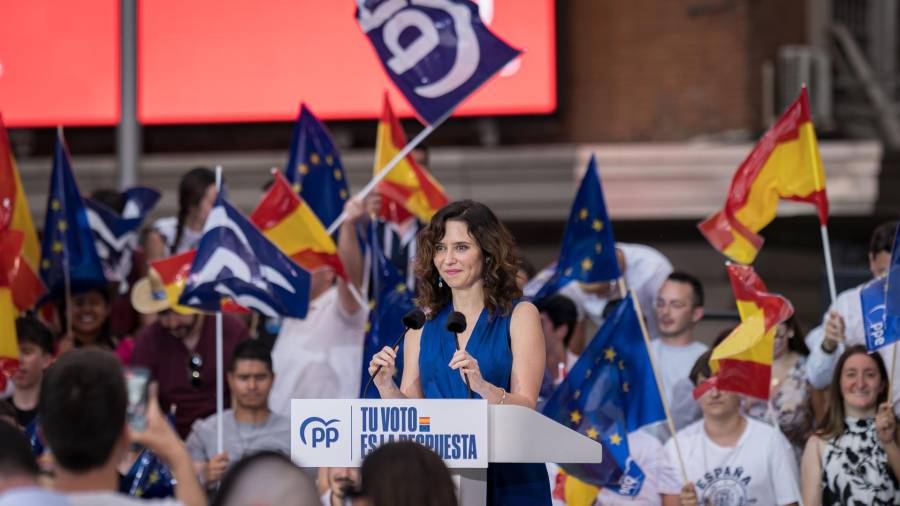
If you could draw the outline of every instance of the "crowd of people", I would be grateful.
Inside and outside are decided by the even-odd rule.
[[[661,253],[645,245],[616,243],[621,280],[585,285],[573,281],[552,295],[530,302],[526,283],[533,273],[517,252],[514,238],[488,207],[472,201],[453,202],[438,211],[429,223],[395,223],[377,217],[384,204],[377,195],[348,201],[336,245],[345,276],[326,266],[312,272],[309,314],[264,325],[259,317],[227,313],[223,318],[224,371],[215,370],[215,318],[170,303],[163,281],[146,263],[196,248],[216,194],[214,174],[206,168],[187,172],[179,188],[179,214],[153,222],[144,235],[129,294],[104,286],[77,286],[69,299],[56,301],[56,318],[43,312],[18,317],[19,365],[0,409],[0,506],[19,504],[202,504],[455,505],[457,492],[450,474],[437,455],[413,443],[387,444],[368,455],[360,468],[301,468],[290,460],[290,400],[294,398],[356,398],[359,394],[367,311],[358,294],[367,292],[369,253],[360,246],[369,220],[402,278],[416,283],[417,303],[429,316],[422,329],[408,331],[402,346],[403,368],[398,374],[398,350],[386,346],[372,357],[367,369],[381,398],[475,398],[538,409],[564,379],[593,335],[624,295],[620,282],[635,292],[653,338],[650,349],[676,433],[659,423],[627,434],[630,456],[646,477],[637,497],[625,497],[602,488],[580,498],[567,487],[576,480],[552,464],[491,464],[488,470],[488,504],[843,505],[900,504],[900,443],[896,420],[900,389],[887,373],[894,346],[874,354],[866,353],[858,286],[839,295],[816,328],[806,333],[795,318],[778,325],[775,335],[769,400],[753,399],[712,386],[695,400],[693,389],[711,377],[710,350],[731,332],[727,328],[712,344],[701,341],[694,330],[704,316],[704,288],[695,276],[677,269]],[[149,481],[168,485],[169,498],[148,499],[150,488],[129,488],[127,476],[148,453],[165,465]],[[887,223],[874,230],[868,251],[872,276],[883,276],[889,265],[896,223]],[[141,424],[130,415],[127,372],[145,370],[151,380]],[[454,338],[448,336],[446,320],[456,310],[471,323]],[[225,377],[225,411],[216,415],[216,383],[219,373]],[[219,424],[223,427],[221,451],[216,437]]]

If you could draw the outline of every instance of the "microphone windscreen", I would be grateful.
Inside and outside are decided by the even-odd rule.
[[[426,319],[425,313],[419,308],[414,308],[403,316],[402,321],[403,324],[406,328],[416,330],[422,328],[425,323]]]
[[[449,315],[446,322],[446,329],[451,332],[458,334],[464,332],[466,328],[467,324],[465,316],[461,313],[455,311]]]

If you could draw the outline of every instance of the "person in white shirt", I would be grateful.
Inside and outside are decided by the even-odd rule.
[[[840,293],[830,306],[823,318],[822,324],[807,333],[806,343],[810,351],[806,364],[808,380],[815,389],[823,389],[829,386],[837,360],[848,346],[865,343],[865,336],[860,299],[860,292],[865,283]],[[874,230],[870,239],[868,255],[869,269],[875,279],[887,274],[891,261],[891,253],[898,221],[882,223]],[[895,413],[900,414],[900,382],[894,382],[892,400]],[[885,362],[891,364],[897,346],[887,346],[878,350]]]
[[[661,287],[656,298],[654,309],[658,338],[651,341],[651,349],[668,404],[672,405],[674,397],[673,392],[679,381],[686,380],[693,364],[699,356],[709,348],[696,340],[693,334],[694,328],[703,317],[704,294],[702,284],[695,276],[679,271],[670,274]]]
[[[799,475],[796,461],[790,444],[782,434],[768,425],[743,416],[740,408],[741,396],[736,393],[721,391],[712,385],[698,400],[704,418],[679,431],[664,447],[665,463],[660,482],[664,506],[691,506],[712,504],[717,506],[766,505],[800,505]],[[695,363],[689,377],[698,386],[712,376],[708,361],[712,352],[705,352]]]
[[[272,351],[275,378],[269,402],[272,411],[290,417],[291,398],[358,398],[361,381],[364,329],[368,309],[360,305],[352,290],[362,293],[363,263],[356,228],[367,218],[366,209],[376,199],[372,197],[365,202],[357,198],[349,199],[345,205],[346,219],[340,227],[338,243],[338,255],[350,280],[337,277],[333,269],[324,267],[312,272],[309,309],[305,319],[287,318],[283,320]]]

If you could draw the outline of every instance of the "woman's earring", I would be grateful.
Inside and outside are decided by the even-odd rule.
[[[443,288],[443,282],[441,277],[438,277],[438,286],[439,288]]]

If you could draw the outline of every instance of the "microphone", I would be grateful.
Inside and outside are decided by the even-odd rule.
[[[415,307],[404,315],[401,320],[405,328],[398,337],[392,346],[392,349],[396,352],[405,336],[407,330],[418,330],[424,326],[426,319],[424,312],[419,308]],[[383,366],[378,366],[374,374],[371,375],[364,389],[363,398],[365,398],[375,376],[379,373]]]
[[[453,311],[448,317],[446,323],[446,329],[450,332],[454,333],[456,341],[456,349],[460,351],[460,347],[458,334],[463,332],[466,330],[467,324],[465,316],[461,312]],[[468,397],[472,399],[472,392],[467,375],[463,375],[468,391]]]

